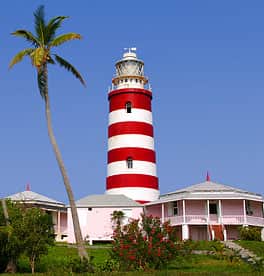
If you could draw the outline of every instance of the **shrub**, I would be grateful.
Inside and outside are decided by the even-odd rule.
[[[239,231],[240,233],[240,238],[241,240],[256,241],[261,241],[261,229],[259,227],[247,226],[245,227],[240,227]]]
[[[142,215],[140,220],[132,220],[126,225],[122,226],[118,225],[114,230],[113,241],[113,246],[111,254],[112,258],[117,261],[121,270],[136,270],[159,269],[165,266],[168,262],[174,258],[180,246],[176,242],[176,232],[169,222],[166,222],[162,224],[159,218],[155,218],[151,216]]]

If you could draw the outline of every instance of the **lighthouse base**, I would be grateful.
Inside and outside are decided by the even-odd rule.
[[[158,199],[160,194],[159,190],[148,188],[139,188],[133,187],[129,188],[127,187],[125,188],[120,188],[108,189],[106,192],[106,194],[111,194],[113,195],[118,194],[122,194],[136,201],[141,204],[157,200]]]

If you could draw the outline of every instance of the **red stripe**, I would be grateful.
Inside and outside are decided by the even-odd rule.
[[[110,98],[109,106],[109,110],[110,112],[116,110],[125,108],[125,104],[128,102],[132,102],[132,109],[135,108],[145,109],[146,110],[151,111],[151,99],[148,94],[140,93],[134,93],[134,92],[129,90],[129,91],[116,94],[115,94]]]
[[[129,122],[121,122],[113,124],[108,127],[108,138],[109,138],[116,135],[129,134],[139,134],[146,135],[152,137],[153,137],[153,126],[150,124],[142,122],[136,122],[133,121]]]
[[[146,188],[150,188],[158,190],[158,178],[154,176],[149,175],[135,174],[123,174],[119,175],[115,175],[107,177],[106,182],[106,189],[121,188],[133,187]]]
[[[142,148],[138,148],[128,147],[126,148],[119,148],[111,150],[108,153],[108,164],[112,162],[120,161],[125,160],[129,157],[132,157],[133,160],[148,161],[156,164],[155,151],[148,149]]]
[[[109,99],[113,96],[118,94],[133,93],[144,94],[151,98],[152,98],[152,92],[146,89],[136,88],[122,88],[124,89],[119,89],[111,91],[108,95],[108,99]]]

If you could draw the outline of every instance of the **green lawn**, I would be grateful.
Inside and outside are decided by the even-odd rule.
[[[134,272],[126,273],[122,272],[118,273],[94,273],[93,276],[106,275],[112,276],[119,275],[130,276],[143,275],[154,275],[161,276],[165,275],[186,276],[200,275],[207,276],[212,275],[237,276],[235,275],[244,276],[263,276],[264,274],[254,272],[252,267],[238,259],[235,259],[231,261],[226,258],[217,257],[214,255],[191,255],[187,257],[179,257],[169,264],[167,268],[162,271],[153,271],[148,273],[138,272]],[[69,275],[69,264],[69,259],[77,256],[77,249],[66,245],[62,245],[58,246],[50,247],[48,255],[42,257],[35,270],[43,273],[38,273],[35,275]],[[101,265],[105,264],[105,262],[109,257],[109,247],[101,246],[92,246],[87,249],[90,256],[92,256],[94,265],[98,268]],[[200,242],[194,245],[195,250],[203,250],[214,251],[211,249],[218,245],[213,242]],[[30,273],[30,267],[27,259],[22,257],[19,262],[19,270],[24,273]],[[86,273],[87,274],[70,274],[71,275],[91,275]],[[32,275],[30,274],[21,274],[16,275]],[[263,248],[259,250],[263,253]]]
[[[247,249],[248,249],[254,253],[258,256],[264,258],[264,242],[262,241],[244,241],[240,240],[242,241],[236,241],[236,243],[237,243],[243,247]]]

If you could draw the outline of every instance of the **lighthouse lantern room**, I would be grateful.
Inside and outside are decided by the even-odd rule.
[[[129,48],[123,55],[122,59],[116,63],[116,74],[112,81],[112,88],[108,93],[109,104],[108,148],[108,163],[107,167],[106,194],[123,194],[141,203],[149,202],[158,199],[159,195],[158,179],[156,169],[156,163],[152,119],[152,111],[151,107],[152,93],[149,89],[144,89],[149,80],[144,76],[144,62],[138,59],[134,48]]]

